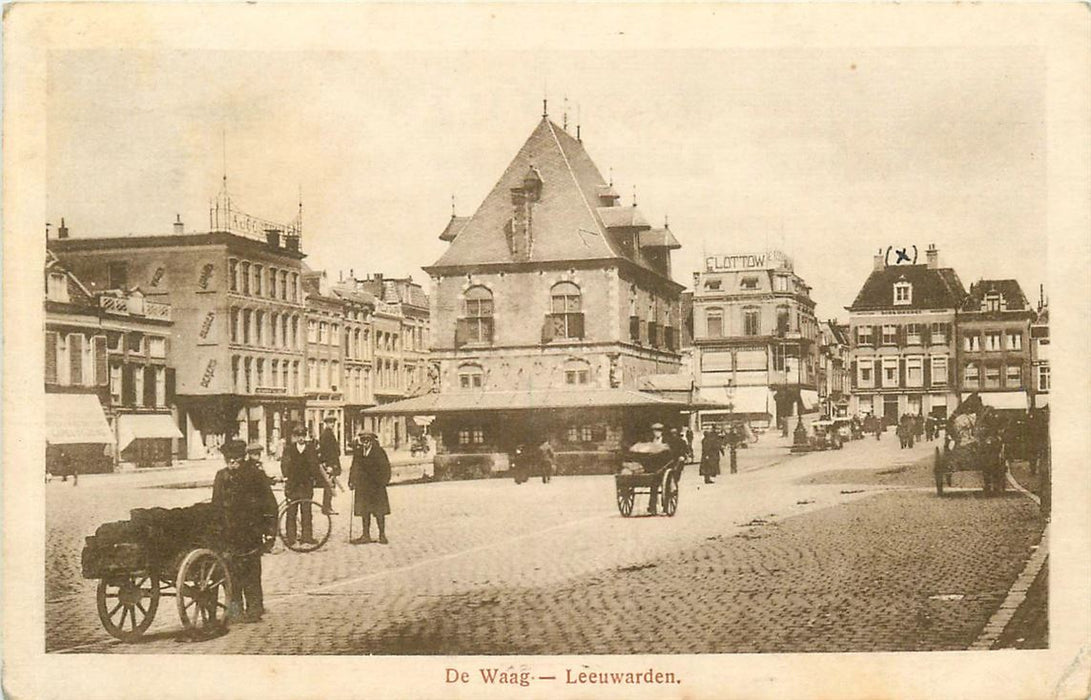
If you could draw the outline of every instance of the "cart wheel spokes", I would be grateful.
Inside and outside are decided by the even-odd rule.
[[[662,505],[664,514],[668,516],[674,516],[677,510],[678,498],[678,478],[672,475],[665,480],[662,492]]]
[[[278,534],[280,539],[286,547],[294,551],[305,553],[312,552],[322,547],[329,539],[332,529],[332,516],[322,512],[321,504],[308,498],[289,501],[280,511],[278,518]],[[302,529],[304,512],[309,510],[312,522],[312,530],[310,538],[304,538]],[[295,510],[293,521],[289,528],[289,516]]]
[[[183,626],[188,630],[207,632],[227,625],[227,606],[232,594],[232,583],[226,562],[220,555],[211,550],[201,548],[189,552],[180,565],[177,580],[177,608]]]
[[[112,636],[123,641],[134,641],[146,631],[154,619],[158,605],[160,593],[160,584],[155,574],[133,574],[117,578],[100,580],[97,591],[97,605],[99,616],[105,630]]]
[[[619,511],[623,517],[630,517],[634,506],[635,496],[633,488],[624,487],[617,490],[617,500]]]

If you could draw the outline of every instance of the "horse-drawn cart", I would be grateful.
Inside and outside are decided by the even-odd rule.
[[[663,515],[673,516],[677,511],[680,476],[684,466],[683,460],[674,455],[668,446],[660,443],[637,443],[632,446],[627,454],[620,473],[615,475],[617,505],[622,516],[628,517],[632,514],[637,494],[649,496],[649,512],[654,513],[656,505],[660,505]],[[662,503],[657,504],[656,498]]]
[[[100,622],[109,634],[123,641],[135,641],[148,629],[154,620],[161,597],[175,597],[177,611],[184,628],[195,633],[208,633],[226,628],[228,603],[231,597],[232,584],[227,562],[230,553],[224,551],[219,511],[211,504],[201,503],[185,508],[153,508],[132,510],[128,521],[106,523],[97,529],[95,535],[87,537],[81,558],[83,578],[99,579],[96,599]]]

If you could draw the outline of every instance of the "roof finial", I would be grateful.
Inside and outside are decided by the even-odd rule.
[[[455,218],[455,197],[454,193],[452,193],[451,198],[451,215],[452,219]]]
[[[576,134],[577,141],[582,141],[580,136],[581,124],[581,107],[579,103],[577,103]]]
[[[547,102],[547,98],[543,98],[542,103],[543,101],[543,110],[542,117],[547,119],[548,115]]]
[[[562,130],[567,131],[568,125],[568,102],[566,94],[563,98]]]
[[[635,207],[637,206],[636,186],[634,183],[633,188],[633,197],[632,206]]]
[[[613,171],[611,166],[609,169],[609,186],[613,187],[614,183],[613,178]]]
[[[665,214],[664,215],[664,227],[665,229],[669,229],[669,215]]]

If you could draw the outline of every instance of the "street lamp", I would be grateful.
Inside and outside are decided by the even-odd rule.
[[[802,385],[802,338],[797,345],[797,384],[798,400],[797,404],[798,420],[793,436],[793,447],[800,448],[807,446],[807,436],[806,429],[803,424],[802,416],[803,412]]]
[[[734,416],[734,388],[733,380],[729,380],[728,385],[728,402],[727,406],[729,415],[728,431],[726,437],[728,440],[730,459],[730,473],[734,474],[737,473],[737,448],[738,442],[737,425]]]

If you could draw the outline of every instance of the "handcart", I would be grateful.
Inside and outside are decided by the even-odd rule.
[[[677,510],[679,491],[679,482],[684,465],[683,460],[673,453],[668,446],[661,443],[638,443],[630,447],[623,462],[621,471],[615,475],[617,505],[622,516],[629,517],[633,511],[636,495],[647,495],[651,505],[652,498],[659,498],[661,507],[660,512],[668,516],[674,516]]]
[[[99,617],[104,629],[115,638],[129,642],[137,640],[153,623],[161,597],[175,597],[178,615],[185,629],[201,636],[226,629],[228,603],[231,599],[232,583],[227,561],[232,554],[224,549],[219,510],[210,503],[200,503],[186,508],[156,508],[131,510],[131,520],[103,524],[85,542],[81,557],[83,578],[99,579],[96,598]]]
[[[936,447],[934,455],[934,475],[937,493],[942,496],[945,485],[951,486],[953,473],[961,471],[982,471],[985,493],[1002,493],[1006,487],[1007,464],[1004,441],[1000,431],[1001,425],[992,408],[982,406],[974,393],[956,411],[948,423],[943,448]]]

